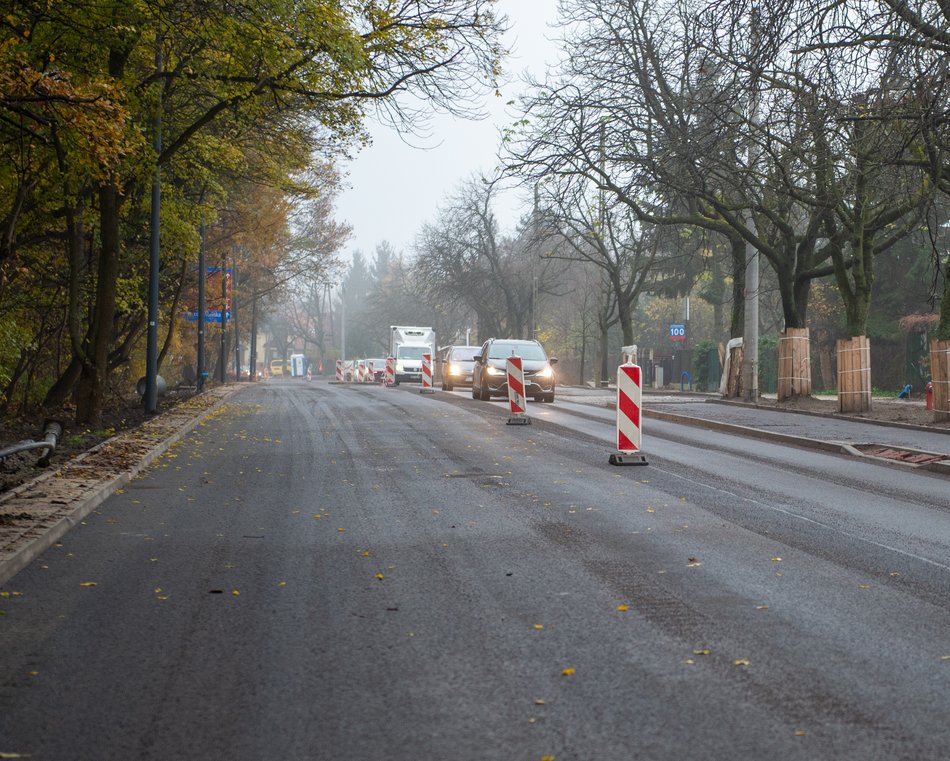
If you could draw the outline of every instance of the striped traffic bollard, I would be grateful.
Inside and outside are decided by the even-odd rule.
[[[371,383],[375,383],[375,369],[373,361],[367,361],[367,382]]]
[[[421,376],[422,388],[420,389],[420,393],[427,394],[435,393],[432,386],[432,362],[430,353],[424,353],[422,356],[422,372]]]
[[[531,419],[526,414],[527,401],[524,392],[524,378],[522,358],[518,356],[509,356],[506,363],[508,395],[510,408],[510,415],[507,422],[508,425],[526,425],[531,423]]]
[[[613,465],[648,465],[641,451],[642,372],[640,366],[633,364],[623,364],[618,367],[617,379],[616,430],[617,451],[609,456],[609,463]]]
[[[359,362],[358,365],[357,381],[362,384],[366,382],[366,367],[365,362]]]
[[[344,383],[344,368],[342,359],[336,360],[335,379],[336,383]]]
[[[388,387],[392,387],[396,385],[395,374],[395,358],[389,356],[386,360],[386,368],[385,385]]]

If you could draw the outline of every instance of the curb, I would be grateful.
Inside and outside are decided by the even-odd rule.
[[[64,505],[65,514],[58,515],[50,525],[44,525],[43,519],[38,516],[34,523],[23,529],[21,536],[13,541],[13,550],[0,554],[0,585],[4,584],[77,525],[104,501],[151,464],[174,444],[194,429],[198,424],[249,384],[230,384],[205,392],[219,397],[216,401],[175,427],[156,444],[152,445],[135,463],[115,475],[111,474],[90,485],[76,497]],[[132,439],[137,434],[142,434],[143,425],[109,439],[82,453],[52,472],[45,473],[15,488],[0,498],[0,509],[19,500],[27,500],[29,492],[38,486],[53,485],[57,478],[68,481],[66,474],[71,467],[82,466],[83,462],[108,448]],[[175,408],[164,414],[174,416]],[[152,420],[161,420],[161,415]]]

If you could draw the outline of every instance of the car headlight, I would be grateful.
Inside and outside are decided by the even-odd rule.
[[[550,365],[548,365],[538,372],[537,375],[538,377],[547,378],[551,378],[554,374],[553,370]]]
[[[462,375],[464,371],[460,365],[454,363],[449,365],[449,374],[454,375]]]
[[[486,373],[491,376],[496,376],[505,375],[505,371],[489,365],[486,369]]]

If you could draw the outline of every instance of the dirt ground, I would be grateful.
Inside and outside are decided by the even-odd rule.
[[[924,400],[904,400],[893,398],[873,398],[870,412],[855,414],[849,414],[848,417],[919,426],[950,431],[950,422],[938,423],[934,422],[934,411],[926,409]],[[774,399],[764,398],[759,401],[760,406],[771,406],[779,409],[831,415],[838,415],[838,403],[835,398],[817,397],[801,397],[779,403]]]
[[[50,416],[63,424],[63,433],[51,458],[49,468],[55,468],[66,463],[74,457],[119,433],[140,426],[146,419],[144,409],[137,399],[113,400],[104,414],[101,426],[95,428],[75,425],[72,416],[74,411],[68,408]],[[34,450],[8,456],[0,465],[0,494],[34,478],[44,472],[44,468],[36,466],[43,450]],[[39,414],[33,417],[0,418],[0,449],[28,440],[41,441],[43,436],[44,417]],[[192,394],[170,394],[161,400],[159,413],[171,409]]]

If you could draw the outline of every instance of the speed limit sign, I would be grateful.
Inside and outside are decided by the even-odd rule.
[[[671,340],[678,341],[685,341],[686,328],[685,324],[675,323],[671,323],[669,326],[669,336]]]

